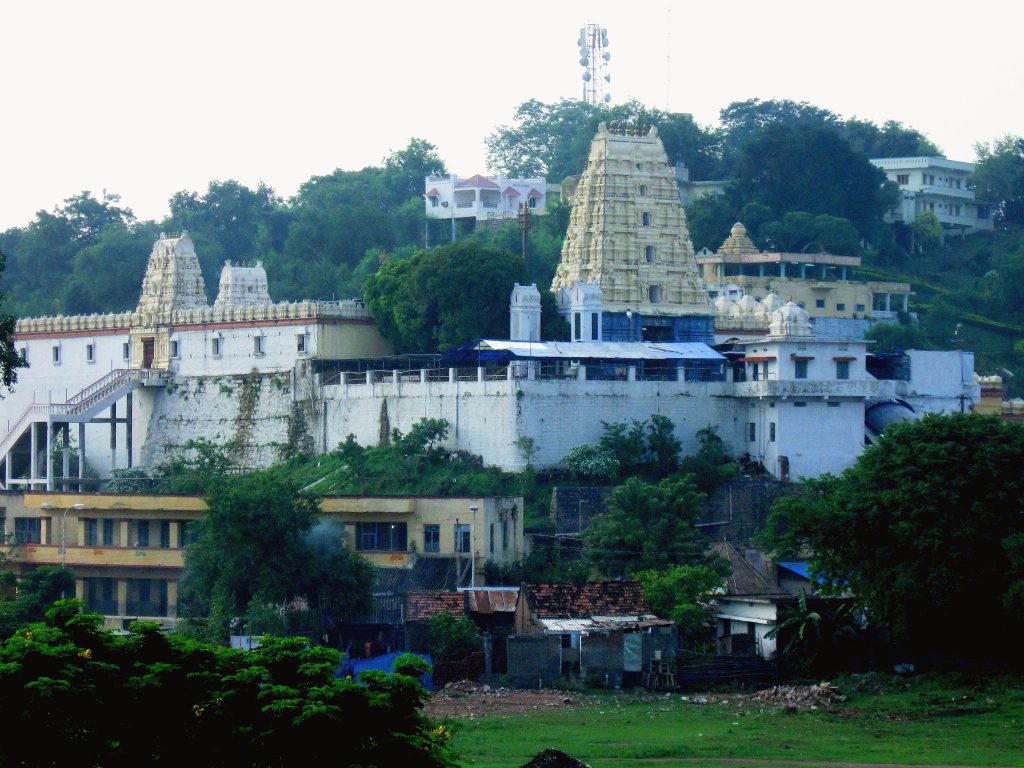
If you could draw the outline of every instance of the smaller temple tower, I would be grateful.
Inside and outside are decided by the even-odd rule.
[[[254,266],[234,266],[229,259],[221,270],[218,293],[213,307],[267,305],[272,303],[269,293],[266,271],[258,260]]]
[[[510,341],[540,341],[541,315],[541,297],[536,284],[522,285],[516,283],[510,297]]]

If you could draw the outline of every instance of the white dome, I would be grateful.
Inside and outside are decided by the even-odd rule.
[[[773,292],[770,292],[761,302],[769,314],[769,315],[783,306],[783,302],[779,296]]]
[[[737,303],[737,308],[740,314],[747,317],[757,315],[760,305],[754,297],[749,294],[745,294]]]
[[[809,312],[790,300],[772,314],[769,332],[769,336],[812,336],[813,332],[811,327]]]
[[[729,315],[734,303],[725,293],[721,293],[715,300],[713,304],[717,313],[721,315]]]

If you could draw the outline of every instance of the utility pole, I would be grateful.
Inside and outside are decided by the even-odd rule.
[[[530,218],[529,208],[526,203],[519,203],[518,221],[521,232],[521,253],[524,264],[526,263],[528,251],[528,234],[530,223]]]

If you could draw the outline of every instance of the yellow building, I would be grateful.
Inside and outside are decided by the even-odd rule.
[[[118,627],[141,617],[172,625],[177,616],[178,584],[183,568],[183,547],[189,523],[201,518],[207,506],[198,496],[29,492],[0,494],[0,530],[10,535],[15,547],[12,560],[17,575],[39,565],[64,565],[76,575],[75,595],[92,609],[108,617],[108,625]],[[524,553],[521,497],[326,497],[320,506],[327,515],[344,523],[346,543],[378,567],[412,568],[418,558],[453,558],[462,583],[483,584],[484,566],[489,562],[505,565],[517,562]]]
[[[702,278],[715,311],[716,335],[735,330],[767,327],[770,313],[787,301],[793,301],[809,312],[813,320],[832,319],[875,321],[895,319],[900,311],[907,312],[911,287],[909,283],[881,281],[856,281],[851,279],[854,270],[862,265],[860,257],[821,253],[762,252],[750,238],[744,225],[738,221],[733,227],[730,235],[715,253],[705,250],[696,255]]]

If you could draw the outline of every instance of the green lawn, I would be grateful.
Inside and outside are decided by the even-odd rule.
[[[999,678],[979,683],[929,679],[910,681],[886,680],[869,691],[849,693],[851,699],[832,712],[810,711],[789,714],[768,705],[736,702],[696,705],[682,699],[680,694],[656,698],[625,693],[584,695],[581,706],[540,711],[525,715],[459,721],[454,742],[464,766],[520,766],[545,747],[558,748],[597,768],[604,766],[713,766],[722,758],[764,760],[810,764],[849,763],[886,763],[927,765],[1024,766],[1024,681]],[[840,688],[847,693],[858,684],[840,681]]]

